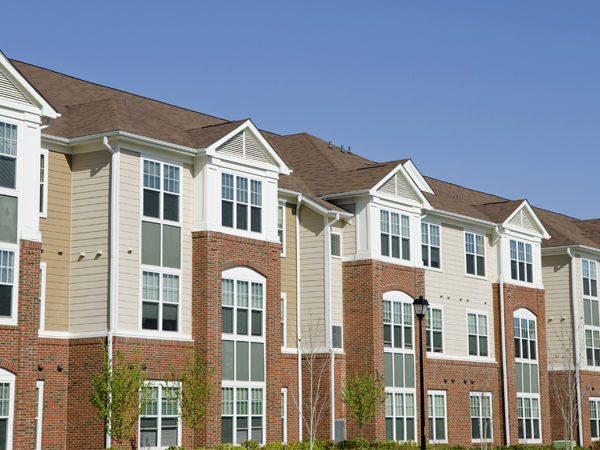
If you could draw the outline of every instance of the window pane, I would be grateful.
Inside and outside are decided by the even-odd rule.
[[[4,285],[0,284],[0,316],[10,317],[12,313],[12,286],[8,285]]]
[[[258,207],[262,206],[262,183],[259,181],[251,180],[251,204]]]
[[[434,268],[440,268],[440,252],[439,248],[435,247],[431,247],[431,267]]]
[[[221,443],[233,443],[233,417],[221,417]]]
[[[160,274],[156,273],[149,272],[143,271],[142,292],[142,298],[146,300],[151,300],[158,301],[160,294]]]
[[[249,381],[249,346],[248,342],[236,342],[236,380],[241,381]]]
[[[406,260],[410,260],[410,248],[409,241],[407,238],[403,238],[402,241],[402,259]]]
[[[142,221],[142,264],[152,265],[157,266],[161,266],[161,228],[160,224],[146,222]]]
[[[399,236],[400,234],[400,218],[399,214],[395,213],[391,213],[391,234]]]
[[[389,213],[386,211],[381,210],[380,213],[380,231],[383,233],[389,233]]]
[[[160,167],[160,163],[149,161],[144,161],[144,187],[153,189],[160,190],[160,175],[161,171]]]
[[[404,354],[394,354],[394,387],[404,387],[404,382],[403,378],[404,374],[404,369],[403,364]]]
[[[234,342],[230,341],[222,340],[222,380],[234,380]]]
[[[176,194],[180,194],[180,168],[178,167],[168,165],[164,165],[164,191],[169,192]]]
[[[142,328],[147,329],[158,330],[158,303],[142,302]]]
[[[180,268],[181,266],[181,229],[182,228],[168,225],[163,225],[163,267]]]
[[[222,173],[222,199],[227,200],[234,201],[234,196],[233,191],[234,179],[233,175]]]
[[[387,234],[382,233],[381,236],[381,254],[384,256],[389,256],[389,235]]]
[[[475,259],[474,255],[470,254],[466,254],[466,270],[468,274],[475,274]]]
[[[394,258],[400,258],[400,238],[397,236],[392,235],[391,240],[392,245],[391,248],[391,256]]]
[[[251,343],[251,381],[264,381],[264,344],[260,343]]]
[[[222,279],[222,304],[228,306],[234,306],[234,280]]]
[[[163,205],[164,211],[163,218],[166,220],[179,221],[179,196],[167,193],[164,193],[163,199],[165,204]]]
[[[410,388],[415,388],[415,373],[414,354],[405,354],[405,362],[404,366],[405,374],[405,387]]]
[[[233,227],[233,203],[229,201],[223,200],[222,203],[222,226],[231,227]]]
[[[243,335],[247,335],[248,333],[248,310],[246,309],[238,309],[237,312],[237,334]]]
[[[384,353],[384,357],[385,379],[385,386],[389,387],[393,387],[394,383],[393,374],[393,354],[389,353]]]
[[[0,187],[15,189],[16,167],[16,158],[9,157],[0,155]]]
[[[178,306],[175,304],[163,304],[163,314],[162,327],[163,331],[178,331]]]
[[[2,242],[17,243],[17,223],[18,199],[15,197],[0,195],[0,241]]]
[[[262,230],[262,209],[259,207],[252,206],[251,209],[251,231],[260,233]]]
[[[251,334],[255,336],[261,336],[262,334],[262,312],[253,310],[251,313]]]
[[[148,189],[144,189],[143,210],[143,215],[149,217],[159,218],[160,192]]]
[[[236,228],[239,229],[247,230],[248,228],[247,208],[248,208],[246,204],[237,203],[236,206]]]

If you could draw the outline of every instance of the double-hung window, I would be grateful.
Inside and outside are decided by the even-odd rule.
[[[278,236],[281,246],[281,252],[282,256],[285,256],[285,205],[279,203],[277,213],[277,228]]]
[[[240,444],[247,440],[252,439],[259,443],[263,443],[265,422],[264,415],[265,371],[265,278],[250,274],[251,269],[236,268],[223,272],[221,295],[222,299],[221,325],[222,331],[222,407],[221,428],[222,442]]]
[[[466,266],[466,270],[467,274],[485,277],[486,274],[485,269],[485,240],[484,236],[468,232],[465,232],[465,244]]]
[[[182,235],[181,220],[181,167],[148,160],[143,160],[143,217],[141,225],[142,299],[141,328],[146,330],[169,331],[179,332],[181,269]]]
[[[17,125],[0,122],[0,188],[16,189],[16,171],[17,155],[18,129]]]
[[[428,405],[429,419],[428,423],[429,437],[430,442],[435,443],[440,443],[447,442],[446,423],[446,393],[443,391],[429,391],[428,396]]]
[[[487,357],[488,355],[488,333],[487,314],[467,313],[468,348],[469,355]]]
[[[586,348],[586,364],[589,366],[600,366],[600,329],[599,302],[597,288],[597,265],[595,261],[582,259],[583,302]]]
[[[15,280],[15,252],[6,250],[0,250],[0,318],[11,318],[13,315],[13,309],[16,303]]]
[[[600,398],[596,398],[590,397],[589,400],[589,406],[590,410],[589,412],[590,418],[591,436],[592,440],[598,440],[600,437]]]
[[[331,256],[335,256],[340,257],[341,255],[341,234],[337,233],[331,233],[330,237],[332,238],[330,239],[331,245]]]
[[[44,381],[37,381],[36,386],[36,406],[35,429],[35,441],[34,450],[41,450],[42,428],[43,409],[44,389]],[[0,448],[5,448],[3,447],[0,446]]]
[[[422,223],[421,226],[422,254],[423,265],[427,267],[436,268],[440,268],[440,226],[426,223]]]
[[[443,330],[442,309],[431,307],[426,310],[426,352],[443,353]]]
[[[15,376],[11,373],[0,368],[0,449],[12,449],[12,438],[14,411],[14,402]]]
[[[140,418],[140,447],[145,448],[165,448],[180,445],[181,439],[181,435],[179,421],[179,407],[176,393],[174,391],[177,387],[168,387],[162,384],[151,387],[151,397],[150,401],[146,406]]]
[[[510,250],[511,272],[511,279],[531,283],[533,282],[532,246],[533,245],[515,240],[510,240]]]
[[[535,316],[527,311],[520,313],[516,311],[514,318],[514,336],[517,394],[518,426],[519,439],[521,443],[534,442],[541,442],[540,405],[539,375],[537,357],[537,337]]]
[[[396,213],[384,210],[380,210],[381,252],[382,256],[388,256],[405,260],[410,260],[410,233],[409,216]]]
[[[245,177],[224,173],[222,175],[222,226],[262,233],[262,182]]]
[[[386,401],[386,439],[399,441],[414,440],[416,431],[415,412],[415,358],[413,334],[413,321],[414,323],[412,300],[404,293],[392,291],[384,294],[383,304],[384,358]]]
[[[470,392],[470,399],[471,422],[472,440],[474,442],[482,442],[484,441],[491,442],[492,436],[492,426],[491,403],[491,393],[487,392]]]
[[[40,175],[39,198],[39,212],[41,217],[46,217],[47,213],[47,195],[48,159],[48,152],[44,149],[40,155]]]

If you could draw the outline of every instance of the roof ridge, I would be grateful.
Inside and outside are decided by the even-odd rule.
[[[457,184],[455,183],[445,181],[432,177],[428,176],[424,176],[424,178],[428,178],[432,180],[461,188],[469,191],[476,192],[480,194],[488,195],[488,196],[500,198],[505,200],[510,201],[510,199],[507,199],[498,195],[488,193],[474,189],[465,187]]]

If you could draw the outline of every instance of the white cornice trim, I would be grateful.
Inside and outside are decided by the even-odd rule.
[[[433,209],[429,211],[429,214],[436,214],[443,217],[447,217],[455,219],[460,221],[482,225],[489,227],[495,227],[500,224],[497,224],[492,222],[474,218],[455,213],[453,213],[437,209]]]
[[[348,212],[340,211],[329,209],[313,200],[302,193],[280,188],[278,188],[278,192],[281,194],[296,198],[300,195],[302,196],[302,203],[306,203],[312,209],[318,212],[323,215],[332,216],[338,214],[340,218],[351,219],[355,215]]]
[[[551,247],[544,247],[541,249],[542,253],[550,254],[561,250],[565,250],[565,255],[567,249],[579,249],[582,251],[587,251],[593,253],[600,254],[600,249],[587,246],[578,244],[574,244],[572,245],[567,245]]]

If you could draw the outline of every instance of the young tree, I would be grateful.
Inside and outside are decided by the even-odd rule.
[[[98,420],[103,420],[105,433],[118,442],[120,449],[123,442],[133,438],[140,415],[151,399],[151,389],[146,383],[146,375],[136,353],[132,362],[127,362],[122,351],[114,350],[115,358],[109,358],[107,344],[104,347],[104,358],[102,370],[94,374],[92,381],[92,392],[89,397],[92,405],[98,409],[97,416]]]
[[[206,412],[211,399],[214,394],[213,378],[214,370],[205,365],[202,355],[199,349],[194,347],[192,356],[186,357],[186,363],[180,375],[172,364],[171,367],[171,374],[172,380],[165,380],[165,382],[173,388],[169,392],[175,395],[181,410],[180,414],[183,423],[192,429],[192,449],[194,449],[194,439],[196,430],[203,429],[206,423]]]
[[[384,377],[376,371],[371,369],[364,357],[363,359],[364,368],[361,374],[354,367],[354,374],[352,378],[344,380],[344,385],[342,388],[341,401],[347,406],[348,410],[346,414],[347,418],[354,421],[358,426],[360,431],[361,445],[361,450],[363,447],[363,429],[366,424],[370,423],[377,412],[384,405],[386,397]]]

